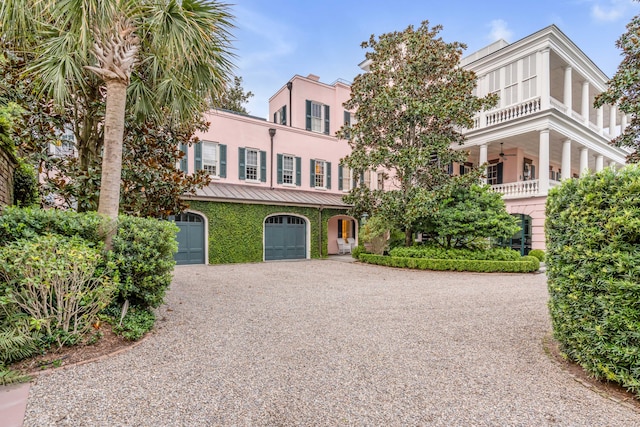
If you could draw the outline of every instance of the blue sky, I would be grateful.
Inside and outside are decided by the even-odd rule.
[[[620,51],[615,47],[615,43],[632,17],[640,13],[640,3],[629,0],[578,0],[500,1],[450,0],[442,1],[420,0],[322,0],[318,1],[296,0],[237,0],[230,7],[237,27],[232,31],[236,68],[235,73],[243,78],[243,88],[255,94],[246,107],[252,115],[266,118],[268,111],[268,99],[295,74],[305,76],[311,73],[319,76],[322,82],[331,83],[339,78],[350,81],[362,71],[357,66],[364,58],[365,50],[359,46],[372,35],[404,30],[409,25],[418,26],[425,19],[432,25],[441,24],[444,28],[441,34],[445,41],[458,41],[467,44],[466,55],[500,38],[513,42],[554,23],[571,39],[611,78],[621,60]]]

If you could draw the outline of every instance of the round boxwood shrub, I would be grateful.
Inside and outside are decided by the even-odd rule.
[[[610,169],[580,179],[568,180],[551,191],[546,203],[547,272],[550,297],[549,305],[554,334],[566,355],[596,377],[617,382],[640,396],[640,169],[636,166],[630,166],[618,171]]]
[[[537,249],[533,249],[535,250],[531,250],[528,254],[530,256],[536,257],[540,262],[544,262],[545,258],[545,253],[543,250]]]

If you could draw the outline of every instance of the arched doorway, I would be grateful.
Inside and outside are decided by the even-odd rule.
[[[178,244],[178,251],[174,257],[176,264],[180,265],[191,264],[205,264],[205,222],[203,216],[190,212],[188,212],[170,217],[169,219],[174,221],[179,228],[177,236]]]
[[[273,215],[265,219],[264,228],[264,261],[271,260],[307,259],[307,221],[303,218],[291,215]]]

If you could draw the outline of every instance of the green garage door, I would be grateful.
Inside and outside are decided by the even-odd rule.
[[[177,236],[178,244],[178,251],[174,257],[178,265],[189,264],[205,264],[205,247],[204,249],[205,237],[204,233],[205,231],[203,218],[199,215],[191,213],[183,213],[172,218],[180,229]]]
[[[306,259],[306,222],[303,218],[286,215],[278,215],[267,218],[265,222],[265,260]]]

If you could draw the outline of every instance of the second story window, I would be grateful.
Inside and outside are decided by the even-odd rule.
[[[226,178],[226,145],[208,141],[203,141],[194,146],[195,155],[194,153],[195,170],[205,170],[210,176],[218,178]]]
[[[301,159],[302,158],[287,154],[277,154],[277,183],[292,186],[294,185],[299,186],[301,185]]]
[[[523,100],[537,96],[536,77],[536,57],[534,53],[522,60],[522,64],[523,68],[522,73],[523,85],[522,92]]]
[[[287,109],[286,104],[279,109],[279,110],[274,113],[273,122],[279,124],[286,125],[287,123]]]
[[[239,147],[239,179],[251,182],[266,182],[267,173],[266,170],[266,151],[262,151],[252,148]]]
[[[517,61],[505,67],[505,78],[504,101],[504,105],[509,105],[514,104],[518,102],[518,87],[517,66]]]
[[[487,75],[488,83],[488,90],[490,94],[495,93],[500,97],[500,91],[501,87],[500,82],[500,70],[496,70],[491,72]],[[501,105],[501,100],[498,101],[497,107]]]
[[[353,179],[351,171],[348,167],[344,166],[339,166],[339,190],[347,192],[353,188],[352,185]]]
[[[328,105],[321,104],[314,101],[306,100],[306,129],[314,132],[323,133],[328,135],[330,131],[329,113],[330,109]]]
[[[312,188],[325,189],[331,189],[331,163],[323,160],[318,160],[312,159],[310,162],[311,173],[310,176],[310,185]]]

